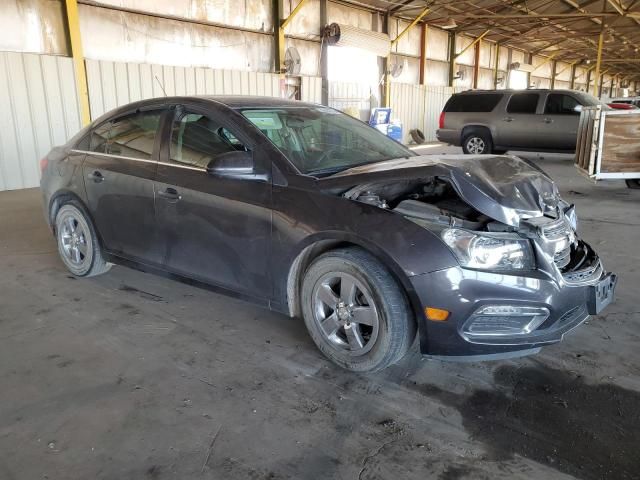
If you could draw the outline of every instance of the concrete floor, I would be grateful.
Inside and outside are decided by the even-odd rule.
[[[620,181],[593,185],[576,173],[570,157],[550,157],[535,160],[556,179],[565,198],[577,204],[581,234],[597,248],[607,267],[620,275],[616,303],[558,344],[533,357],[511,361],[465,364],[422,359],[415,351],[399,364],[377,375],[357,376],[337,369],[320,355],[306,334],[303,323],[238,301],[162,278],[116,266],[105,276],[77,281],[65,271],[43,221],[38,190],[0,192],[0,479],[197,479],[483,479],[640,478],[640,341],[639,274],[640,191],[630,191]]]

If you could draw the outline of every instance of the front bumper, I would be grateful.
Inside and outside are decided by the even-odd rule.
[[[529,272],[524,276],[486,272],[453,267],[448,269],[412,277],[411,282],[423,308],[428,305],[451,312],[446,321],[428,321],[422,312],[418,313],[421,353],[429,355],[448,357],[508,357],[517,352],[534,352],[542,346],[561,341],[565,334],[585,321],[600,305],[594,305],[595,285],[562,286],[540,271]],[[468,321],[476,312],[489,305],[506,305],[522,307],[531,307],[548,310],[548,318],[529,333],[475,337],[467,333]],[[614,275],[602,273],[601,279],[603,287],[609,286],[610,290],[607,302],[611,301],[616,280]]]

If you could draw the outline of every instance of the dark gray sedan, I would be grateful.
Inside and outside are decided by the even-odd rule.
[[[119,108],[101,117],[42,160],[42,190],[46,218],[55,235],[62,261],[76,277],[105,273],[113,263],[121,263],[238,296],[295,317],[302,317],[317,347],[336,364],[354,371],[376,371],[401,359],[419,334],[421,353],[435,356],[492,358],[527,354],[562,339],[563,335],[612,301],[616,277],[606,272],[595,251],[578,237],[575,210],[561,199],[553,182],[542,172],[519,158],[507,156],[445,157],[415,156],[411,151],[364,124],[328,107],[278,99],[248,97],[176,97],[142,101]]]

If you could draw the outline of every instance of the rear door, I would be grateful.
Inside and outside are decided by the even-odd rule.
[[[576,146],[578,125],[582,106],[578,100],[569,94],[561,93],[549,93],[546,98],[544,112],[538,127],[544,135],[544,141],[547,148],[551,148],[559,150],[574,150]]]
[[[513,93],[507,103],[505,112],[501,117],[497,117],[497,133],[495,143],[501,146],[513,148],[537,148],[542,138],[540,132],[536,128],[538,106],[540,99],[540,94],[536,92]]]
[[[92,132],[90,149],[83,164],[83,175],[90,210],[105,248],[110,252],[147,263],[160,264],[162,249],[155,217],[153,181],[156,172],[159,141],[158,131],[164,110],[157,108],[149,110],[136,111],[122,115],[100,125]]]
[[[226,115],[197,107],[185,105],[176,108],[171,126],[167,131],[155,184],[157,220],[166,243],[163,262],[168,270],[202,281],[256,297],[267,298],[271,296],[270,267],[271,207],[270,161],[235,124],[229,122]],[[256,171],[264,174],[253,177],[240,177],[212,175],[206,172],[208,163],[218,155],[235,151],[252,151]]]

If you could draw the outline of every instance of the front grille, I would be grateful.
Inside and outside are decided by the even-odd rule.
[[[555,264],[561,271],[570,264],[571,260],[572,248],[576,241],[575,235],[571,227],[563,216],[556,220],[540,227],[540,234],[545,243],[549,246],[553,253],[553,259]]]
[[[558,268],[562,269],[567,266],[570,262],[571,258],[571,245],[554,254],[554,262],[558,267]]]
[[[567,238],[570,235],[571,231],[570,227],[564,219],[563,217],[562,217],[548,224],[541,227],[541,234],[545,240],[552,242]]]
[[[583,285],[593,283],[599,280],[602,275],[603,271],[602,265],[599,259],[596,259],[594,264],[579,270],[570,271],[563,273],[563,277],[566,283],[570,285]]]

